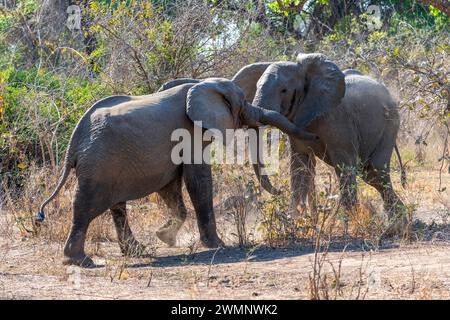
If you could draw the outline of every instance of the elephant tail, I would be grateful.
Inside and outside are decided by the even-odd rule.
[[[401,184],[404,189],[406,186],[406,174],[402,161],[400,154],[400,153],[396,144],[394,145],[394,149],[398,158],[400,166],[401,174]]]
[[[66,156],[64,165],[64,169],[62,174],[58,182],[58,184],[53,192],[41,205],[37,214],[35,218],[35,222],[40,223],[41,223],[45,220],[45,216],[44,209],[47,204],[54,199],[61,189],[65,183],[68,177],[71,170],[74,166],[74,162],[72,158],[72,157],[69,156],[71,155],[70,148],[71,150],[70,145],[69,147]]]

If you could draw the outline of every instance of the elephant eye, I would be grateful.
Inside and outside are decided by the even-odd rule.
[[[287,91],[287,89],[283,89],[282,88],[281,93],[286,93]]]

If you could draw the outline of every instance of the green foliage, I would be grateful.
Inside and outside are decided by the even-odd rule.
[[[412,0],[391,0],[387,1],[372,1],[372,4],[381,5],[381,16],[386,15],[390,12],[392,12],[392,16],[389,22],[388,28],[391,34],[395,34],[399,24],[406,23],[414,28],[426,30],[429,32],[439,32],[445,30],[449,31],[450,17],[431,5],[426,5],[422,4],[418,1]]]
[[[13,23],[13,17],[9,15],[4,15],[0,14],[0,69],[4,67],[6,64],[10,63],[11,59],[13,56],[13,52],[11,52],[12,50],[8,47],[6,39],[7,34]]]
[[[37,158],[44,160],[56,156],[61,159],[68,143],[72,131],[81,116],[90,105],[108,91],[100,81],[91,82],[77,77],[67,78],[59,74],[36,68],[32,68],[28,70],[18,70],[11,66],[8,68],[0,71],[0,155],[6,172],[2,172],[2,179],[4,174],[11,177],[18,174]],[[57,138],[57,150],[53,150],[52,146],[48,144],[48,140]]]
[[[339,17],[333,27],[321,29],[319,37],[311,38],[309,27],[316,7],[321,19],[333,18],[333,8],[343,3],[329,0],[304,1],[296,0],[263,1],[263,11],[255,1],[216,0],[191,2],[189,6],[177,0],[128,1],[97,0],[89,1],[89,7],[82,11],[88,23],[80,33],[73,33],[66,28],[54,37],[46,37],[48,33],[35,31],[40,0],[22,0],[15,8],[0,9],[0,150],[4,172],[15,173],[24,163],[50,161],[52,157],[61,159],[73,128],[83,113],[94,101],[111,94],[147,94],[153,92],[165,81],[177,77],[229,76],[243,65],[257,61],[290,60],[296,50],[324,52],[344,67],[354,66],[364,73],[382,72],[407,66],[414,75],[405,74],[406,84],[434,93],[402,102],[401,106],[412,111],[420,110],[418,116],[424,119],[432,118],[443,123],[448,116],[443,107],[447,98],[448,79],[445,72],[448,65],[441,61],[448,53],[449,17],[435,7],[420,4],[416,1],[370,1],[381,6],[382,20],[386,18],[382,29],[369,31],[364,21],[367,2],[357,2],[362,14],[354,14],[350,11]],[[93,40],[92,50],[86,50],[84,41]]]
[[[265,201],[264,205],[261,210],[262,216],[260,228],[265,237],[265,239],[269,245],[274,246],[289,244],[292,240],[297,238],[297,230],[293,220],[289,215],[289,198],[284,196],[272,196],[269,200]]]
[[[24,15],[34,13],[38,10],[40,2],[36,0],[21,0],[23,1],[18,1],[17,7]]]

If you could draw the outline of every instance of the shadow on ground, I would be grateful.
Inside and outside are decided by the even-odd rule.
[[[217,249],[213,249],[187,254],[183,254],[154,257],[152,263],[140,263],[129,265],[130,268],[151,267],[163,268],[168,267],[174,267],[187,265],[214,264],[222,264],[239,263],[244,261],[255,262],[265,262],[311,254],[315,252],[315,247],[311,240],[304,239],[297,244],[284,248],[277,248],[261,245],[250,247],[229,247]],[[339,237],[334,237],[330,242],[330,246],[327,252],[364,252],[372,250],[385,250],[397,248],[401,245],[401,239],[391,239],[376,243],[357,238]],[[450,225],[445,223],[427,225],[416,219],[412,225],[412,241],[430,242],[442,240],[446,241],[450,239]],[[327,248],[320,248],[323,253]]]
[[[215,249],[211,249],[194,253],[163,256],[154,257],[152,262],[148,263],[140,263],[127,265],[130,268],[156,267],[158,268],[173,267],[188,265],[199,265],[240,263],[245,261],[254,262],[265,262],[311,254],[315,252],[314,245],[309,243],[300,245],[301,244],[292,245],[286,248],[275,248],[261,245],[252,247],[230,247]],[[368,251],[374,248],[374,245],[358,239],[345,239],[337,238],[332,240],[327,252],[359,252]],[[398,247],[398,243],[392,242],[385,242],[378,250],[388,249]],[[326,248],[321,249],[326,251]]]
[[[295,244],[281,248],[275,248],[264,245],[259,245],[247,247],[230,247],[200,251],[192,253],[160,256],[154,256],[151,262],[134,263],[126,265],[129,268],[141,268],[152,267],[156,268],[177,267],[189,265],[200,265],[241,263],[246,261],[251,262],[265,262],[300,256],[315,253],[315,247],[310,239],[304,239]],[[379,251],[397,248],[401,246],[403,240],[397,239],[386,239],[379,243],[372,242],[358,238],[340,237],[333,237],[328,248],[322,247],[319,252],[367,252],[372,250]],[[427,242],[446,241],[450,240],[450,224],[435,224],[427,225],[417,220],[412,224],[411,237],[412,243],[417,242]],[[94,267],[102,267],[100,264]]]

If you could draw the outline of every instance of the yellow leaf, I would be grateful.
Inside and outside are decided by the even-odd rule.
[[[398,56],[400,52],[400,48],[398,47],[394,49],[393,52],[393,56],[396,57]]]
[[[122,271],[124,272],[121,272],[119,276],[119,280],[127,280],[129,277],[129,275],[127,271]]]
[[[158,201],[158,194],[156,193],[151,194],[148,198],[149,202],[153,203],[157,203]]]
[[[21,163],[16,166],[20,169],[25,169],[29,166],[25,163]]]

